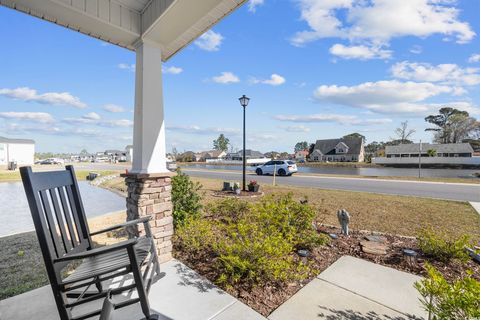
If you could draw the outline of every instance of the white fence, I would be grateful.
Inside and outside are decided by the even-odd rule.
[[[459,165],[476,166],[480,166],[480,157],[477,156],[473,157],[421,157],[421,164],[442,165]],[[372,163],[382,165],[418,165],[419,161],[419,157],[400,157],[392,158],[380,157],[378,158],[372,158]]]
[[[240,160],[234,160],[216,159],[206,159],[206,163],[228,164],[234,164],[241,165],[244,163]],[[271,160],[272,159],[264,158],[260,158],[256,159],[247,159],[247,165],[254,165],[263,164]]]

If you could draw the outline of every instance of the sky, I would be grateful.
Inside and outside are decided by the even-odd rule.
[[[395,139],[394,130],[404,120],[416,131],[412,140],[432,141],[432,134],[424,131],[429,126],[424,120],[425,116],[436,113],[440,107],[449,106],[468,111],[472,116],[480,118],[480,21],[480,0],[251,0],[181,51],[163,65],[163,81],[167,152],[174,147],[179,151],[211,149],[213,140],[221,133],[231,140],[232,149],[242,149],[242,109],[237,98],[244,94],[251,98],[247,111],[247,148],[262,151],[292,151],[296,142],[341,137],[354,131],[366,136],[367,142]],[[0,136],[35,139],[38,152],[95,152],[107,149],[123,149],[132,142],[133,121],[135,53],[7,8],[0,8]]]

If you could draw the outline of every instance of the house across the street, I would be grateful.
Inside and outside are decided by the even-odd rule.
[[[443,144],[417,143],[412,144],[403,144],[395,146],[387,146],[385,150],[385,157],[372,158],[372,162],[379,165],[404,166],[418,166],[420,164],[424,166],[456,166],[475,167],[480,166],[480,157],[474,155],[474,150],[469,143]],[[418,158],[421,154],[421,159]]]
[[[309,160],[316,162],[364,162],[364,142],[363,138],[349,137],[336,139],[317,140],[313,151],[310,155]]]
[[[209,151],[201,152],[199,156],[197,161],[209,161],[216,160],[214,161],[220,160],[226,157],[227,153],[225,151],[219,150],[211,150]]]
[[[245,157],[247,160],[250,159],[265,159],[266,157],[263,153],[254,150],[246,149],[245,152]],[[230,153],[226,155],[226,159],[229,160],[242,161],[243,159],[243,150],[241,150],[235,153]]]
[[[305,162],[307,159],[309,152],[308,150],[298,150],[300,151],[296,151],[294,155],[294,159],[298,162]]]
[[[419,157],[420,149],[422,157],[473,157],[474,150],[469,143],[442,144],[438,144],[422,143],[421,146],[418,142],[413,144],[403,144],[395,146],[386,146],[385,153],[385,157],[390,158]]]
[[[0,165],[8,165],[9,162],[15,162],[19,165],[34,165],[35,142],[34,140],[26,139],[11,139],[3,137],[0,137]]]

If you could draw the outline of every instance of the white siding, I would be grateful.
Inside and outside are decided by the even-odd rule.
[[[7,144],[3,143],[0,143],[0,165],[6,165],[7,163]]]
[[[9,143],[6,148],[7,158],[6,164],[11,161],[16,161],[18,165],[33,165],[34,161],[34,144],[21,144]]]
[[[421,164],[437,164],[460,165],[475,165],[480,166],[480,157],[450,157],[446,158],[442,157],[421,157]],[[373,158],[372,161],[374,164],[385,165],[418,165],[419,161],[419,157],[391,158],[379,157],[377,158]]]

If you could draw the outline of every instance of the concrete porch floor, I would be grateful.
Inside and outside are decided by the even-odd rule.
[[[273,320],[308,320],[312,319],[387,320],[426,319],[426,313],[421,307],[418,294],[412,284],[422,278],[416,276],[345,255],[337,261],[272,313],[268,319]],[[255,311],[217,287],[178,261],[173,260],[162,265],[160,270],[166,274],[152,286],[149,297],[151,309],[160,315],[160,320],[198,320],[255,320],[266,319]],[[0,320],[30,319],[59,320],[49,285],[41,288],[4,300],[0,301]],[[141,320],[143,316],[138,303],[115,311],[113,320]],[[114,282],[111,286],[119,285]]]
[[[260,320],[265,318],[247,306],[217,287],[177,260],[172,260],[161,265],[161,273],[166,274],[152,285],[149,295],[150,306],[153,312],[159,315],[160,320],[182,319],[201,320],[209,319],[214,320]],[[45,286],[5,300],[0,301],[0,320],[7,320],[27,319],[32,320],[59,320],[57,309],[53,297],[51,286]],[[137,320],[144,319],[139,303],[121,309],[115,310],[113,316],[113,320]],[[113,288],[118,285],[117,281],[127,282],[131,279],[115,279],[109,286]],[[91,310],[99,306],[102,302],[85,306]],[[83,312],[79,308],[76,312]]]

